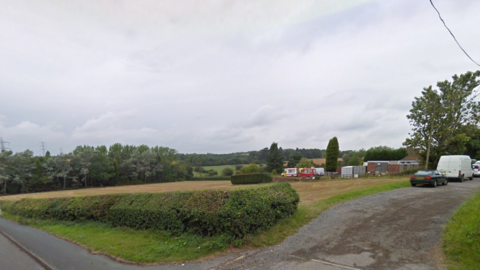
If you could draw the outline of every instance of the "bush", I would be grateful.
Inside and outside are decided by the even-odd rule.
[[[218,174],[218,172],[212,169],[208,171],[208,175],[211,176],[219,175]]]
[[[227,168],[229,167],[223,169],[221,174],[223,175],[221,176],[230,176],[234,174],[234,170],[231,168]]]
[[[265,186],[232,190],[214,190],[179,192],[126,194],[47,199],[25,199],[12,203],[2,203],[2,209],[7,212],[29,218],[53,219],[74,221],[79,220],[93,220],[110,223],[116,226],[125,226],[140,229],[150,229],[166,230],[175,234],[187,232],[205,235],[225,235],[236,238],[242,238],[248,233],[252,233],[260,229],[272,227],[279,219],[289,216],[296,211],[299,200],[299,196],[289,183],[276,183]]]
[[[261,173],[257,173],[259,174],[243,174],[231,176],[231,180],[232,184],[236,185],[237,184],[250,184],[267,183],[271,183],[272,181],[272,176],[269,174]]]
[[[246,166],[241,168],[239,171],[239,174],[249,174],[258,173],[259,171],[259,166],[255,164],[250,164]]]

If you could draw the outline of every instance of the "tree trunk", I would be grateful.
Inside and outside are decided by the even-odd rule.
[[[5,178],[4,182],[5,180],[4,185],[4,195],[6,195],[7,184],[7,180]]]
[[[63,189],[67,188],[66,187],[66,177],[64,177],[63,181],[64,179],[63,183],[64,181]]]

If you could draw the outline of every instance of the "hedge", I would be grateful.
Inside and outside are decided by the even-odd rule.
[[[45,199],[25,199],[12,203],[1,203],[3,211],[29,218],[52,219],[72,221],[83,220],[92,220],[109,223],[115,226],[125,226],[140,229],[150,229],[166,230],[176,234],[187,232],[205,235],[220,235],[224,234],[240,238],[257,230],[271,227],[280,219],[287,217],[296,211],[299,200],[299,196],[289,183],[275,183],[252,188],[229,190],[214,190],[158,193],[140,193]]]
[[[205,177],[193,177],[192,179],[186,180],[184,181],[223,181],[230,180],[230,177],[228,176],[207,176]]]
[[[236,185],[237,184],[250,184],[267,183],[271,183],[272,181],[272,176],[268,174],[261,173],[257,173],[255,174],[245,174],[235,175],[231,176],[231,180],[232,184]]]

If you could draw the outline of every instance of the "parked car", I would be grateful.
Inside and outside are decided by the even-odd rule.
[[[480,165],[478,164],[474,164],[472,165],[473,175],[475,177],[479,177],[480,175]]]
[[[473,171],[471,165],[471,158],[466,155],[445,155],[441,156],[437,166],[437,170],[445,174],[448,179],[454,179],[463,182],[464,179],[468,179],[473,180]]]
[[[414,187],[419,184],[427,184],[432,186],[435,187],[438,185],[446,185],[448,184],[448,180],[445,174],[442,174],[440,171],[436,170],[421,170],[411,176],[410,181],[411,185]]]

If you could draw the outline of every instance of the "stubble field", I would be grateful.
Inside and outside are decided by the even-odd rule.
[[[39,193],[23,194],[8,196],[1,196],[0,200],[6,200],[13,201],[25,198],[52,198],[78,196],[87,196],[109,194],[136,193],[153,193],[173,191],[199,190],[212,189],[227,189],[247,187],[250,185],[232,185],[230,181],[182,181],[184,182],[161,183],[141,185],[120,186],[116,187],[94,188]],[[405,177],[397,177],[393,178],[377,178],[355,179],[330,180],[306,182],[292,182],[291,185],[297,191],[300,196],[300,205],[310,205],[337,195],[349,192],[361,190],[372,187],[394,182],[405,181]]]

